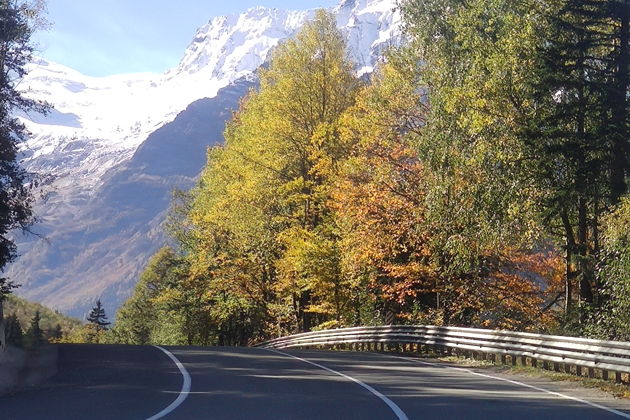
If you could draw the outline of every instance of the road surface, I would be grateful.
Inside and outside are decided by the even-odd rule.
[[[613,401],[609,404],[590,401],[582,395],[556,395],[527,380],[510,381],[483,370],[469,370],[433,362],[376,353],[292,350],[279,352],[253,348],[207,348],[173,347],[162,349],[148,346],[62,345],[59,350],[59,373],[39,388],[0,398],[0,420],[158,419],[399,419],[571,419],[630,419],[630,404]]]

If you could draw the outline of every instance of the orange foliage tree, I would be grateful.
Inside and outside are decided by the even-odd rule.
[[[470,216],[473,208],[463,206],[464,221],[458,219],[458,212],[442,213],[442,219],[436,221],[434,199],[444,177],[444,173],[437,173],[421,154],[429,103],[424,90],[419,88],[418,72],[413,61],[400,54],[392,54],[388,63],[382,66],[370,85],[361,92],[356,105],[349,109],[343,120],[343,134],[347,142],[353,145],[353,153],[344,166],[343,174],[338,180],[332,202],[342,234],[342,265],[345,275],[357,279],[355,283],[369,292],[362,302],[356,302],[354,308],[367,307],[367,313],[380,313],[382,323],[390,312],[403,322],[469,325],[517,329],[541,329],[553,325],[554,318],[549,309],[561,278],[562,260],[553,252],[528,250],[479,236],[463,235],[459,238],[453,232],[469,232],[474,230],[475,218]],[[451,197],[446,205],[462,206],[470,195],[470,186],[479,181],[466,168],[451,172],[448,180]],[[472,261],[463,267],[455,267],[459,257]],[[442,237],[458,242],[457,247],[446,244]],[[464,257],[457,254],[459,248],[465,248]],[[473,226],[462,226],[466,221]]]

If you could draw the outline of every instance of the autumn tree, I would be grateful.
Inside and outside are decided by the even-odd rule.
[[[532,113],[531,85],[526,82],[536,68],[534,60],[544,26],[539,9],[504,0],[410,0],[402,5],[410,45],[389,52],[365,85],[359,82],[346,58],[342,39],[332,16],[322,11],[295,36],[275,49],[268,67],[260,71],[260,88],[251,90],[225,129],[225,144],[208,150],[208,161],[195,188],[181,195],[172,218],[180,248],[173,258],[166,255],[162,262],[177,261],[149,283],[143,281],[121,312],[120,327],[135,328],[127,318],[138,317],[136,339],[164,340],[155,331],[168,318],[179,340],[205,340],[224,345],[245,345],[273,335],[354,324],[393,322],[430,323],[543,331],[553,326],[563,264],[536,208],[547,186],[532,183],[525,168],[527,146],[522,140],[523,123]],[[157,311],[157,324],[143,316],[150,310]]]
[[[337,123],[340,114],[352,103],[358,82],[346,57],[344,41],[336,26],[334,17],[321,10],[295,37],[283,43],[274,51],[268,68],[260,71],[260,89],[249,94],[225,131],[226,145],[210,151],[208,164],[195,195],[193,210],[190,215],[198,228],[198,242],[197,267],[211,275],[210,286],[218,291],[213,296],[224,296],[230,304],[248,312],[250,308],[256,308],[262,319],[272,312],[271,318],[283,318],[282,324],[290,330],[307,329],[332,317],[339,318],[344,299],[340,297],[344,290],[338,266],[339,257],[334,230],[330,229],[330,214],[327,204],[331,182],[339,161],[346,152],[338,134]]]
[[[552,324],[554,318],[544,314],[545,302],[553,289],[546,286],[557,280],[557,259],[547,253],[519,248],[524,242],[517,237],[509,242],[499,243],[501,236],[511,226],[495,225],[495,233],[483,225],[491,223],[483,212],[496,203],[470,202],[471,193],[489,186],[475,184],[487,179],[480,168],[460,157],[451,174],[446,174],[430,161],[436,152],[437,133],[432,130],[432,96],[424,85],[423,70],[412,51],[404,49],[387,55],[387,63],[373,75],[370,85],[359,93],[357,103],[344,115],[342,132],[354,146],[352,156],[346,163],[335,197],[343,233],[343,252],[347,276],[355,277],[362,286],[370,290],[375,307],[381,314],[395,313],[399,322],[433,323],[510,328],[535,328]],[[458,235],[447,240],[458,241],[455,248],[444,242],[445,235]],[[449,204],[442,196],[445,187],[449,189]],[[462,201],[469,203],[467,207],[460,208]],[[506,217],[500,223],[514,222]]]
[[[380,67],[371,78],[371,83],[359,92],[356,104],[348,109],[341,120],[341,132],[345,142],[351,146],[352,154],[344,163],[332,197],[341,237],[343,276],[351,280],[348,289],[353,323],[384,322],[387,313],[408,312],[410,302],[419,302],[434,292],[434,271],[429,259],[426,223],[426,167],[420,160],[415,141],[425,125],[428,110],[425,96],[419,88],[418,71],[413,60],[407,60],[404,54],[391,52],[388,58],[388,62]]]
[[[446,289],[443,302],[469,299],[470,309],[461,312],[461,306],[454,315],[445,307],[447,320],[453,317],[467,319],[470,312],[480,314],[493,299],[512,289],[512,303],[522,299],[520,307],[527,314],[527,308],[548,309],[558,296],[555,288],[543,287],[547,292],[528,290],[533,283],[520,275],[513,279],[513,287],[504,287],[511,265],[523,260],[538,261],[540,271],[546,272],[547,264],[533,257],[544,249],[550,249],[547,262],[557,265],[557,260],[544,232],[537,209],[537,199],[543,188],[531,182],[526,175],[521,129],[530,112],[530,90],[526,82],[535,67],[533,59],[545,26],[539,7],[528,3],[499,0],[448,1],[412,0],[401,5],[406,29],[411,41],[411,50],[422,65],[421,71],[423,84],[428,93],[429,112],[427,125],[419,145],[419,151],[430,172],[426,217],[432,233],[429,237],[433,261],[444,285],[451,283],[453,294]],[[526,297],[535,295],[539,300],[534,306]],[[534,320],[537,316],[535,310],[525,317]],[[480,299],[484,294],[489,300]]]

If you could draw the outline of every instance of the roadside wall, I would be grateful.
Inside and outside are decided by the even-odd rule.
[[[53,345],[45,345],[35,350],[28,351],[8,345],[4,354],[4,358],[0,359],[0,396],[4,394],[17,391],[40,384],[57,372],[58,347]]]

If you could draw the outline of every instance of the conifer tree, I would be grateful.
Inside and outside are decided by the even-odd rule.
[[[6,234],[16,228],[27,229],[33,222],[31,207],[31,195],[28,187],[29,175],[20,165],[18,159],[18,144],[26,139],[27,133],[24,126],[15,116],[16,111],[27,111],[44,112],[48,109],[46,105],[26,97],[17,89],[17,85],[26,73],[25,65],[31,60],[33,48],[29,41],[41,6],[38,1],[32,3],[16,0],[0,0],[0,274],[6,265],[16,258],[16,249],[14,241]],[[0,278],[0,308],[3,296],[16,286],[5,278]]]
[[[62,326],[58,323],[52,331],[50,331],[50,338],[57,340],[63,338],[63,333]]]
[[[94,325],[97,331],[102,331],[107,330],[109,325],[111,324],[107,319],[104,308],[102,306],[100,299],[99,299],[88,315],[87,321]]]
[[[13,313],[5,319],[5,332],[6,342],[17,346],[21,346],[23,341],[23,337],[24,333],[16,313]]]
[[[30,325],[25,335],[25,344],[29,347],[33,348],[39,346],[43,341],[43,332],[40,326],[41,316],[39,311],[36,311],[33,317],[30,322]]]
[[[597,303],[599,293],[595,270],[600,246],[600,215],[616,203],[627,190],[626,178],[630,167],[630,127],[628,103],[630,80],[628,76],[630,60],[629,30],[630,6],[629,2],[614,0],[566,0],[559,2],[559,9],[550,9],[546,16],[550,29],[535,58],[539,65],[531,80],[533,102],[537,105],[528,122],[525,134],[526,153],[533,176],[546,190],[542,204],[545,209],[544,215],[552,231],[563,232],[566,252],[566,311],[570,311],[574,295],[579,295],[581,301],[590,304]]]

